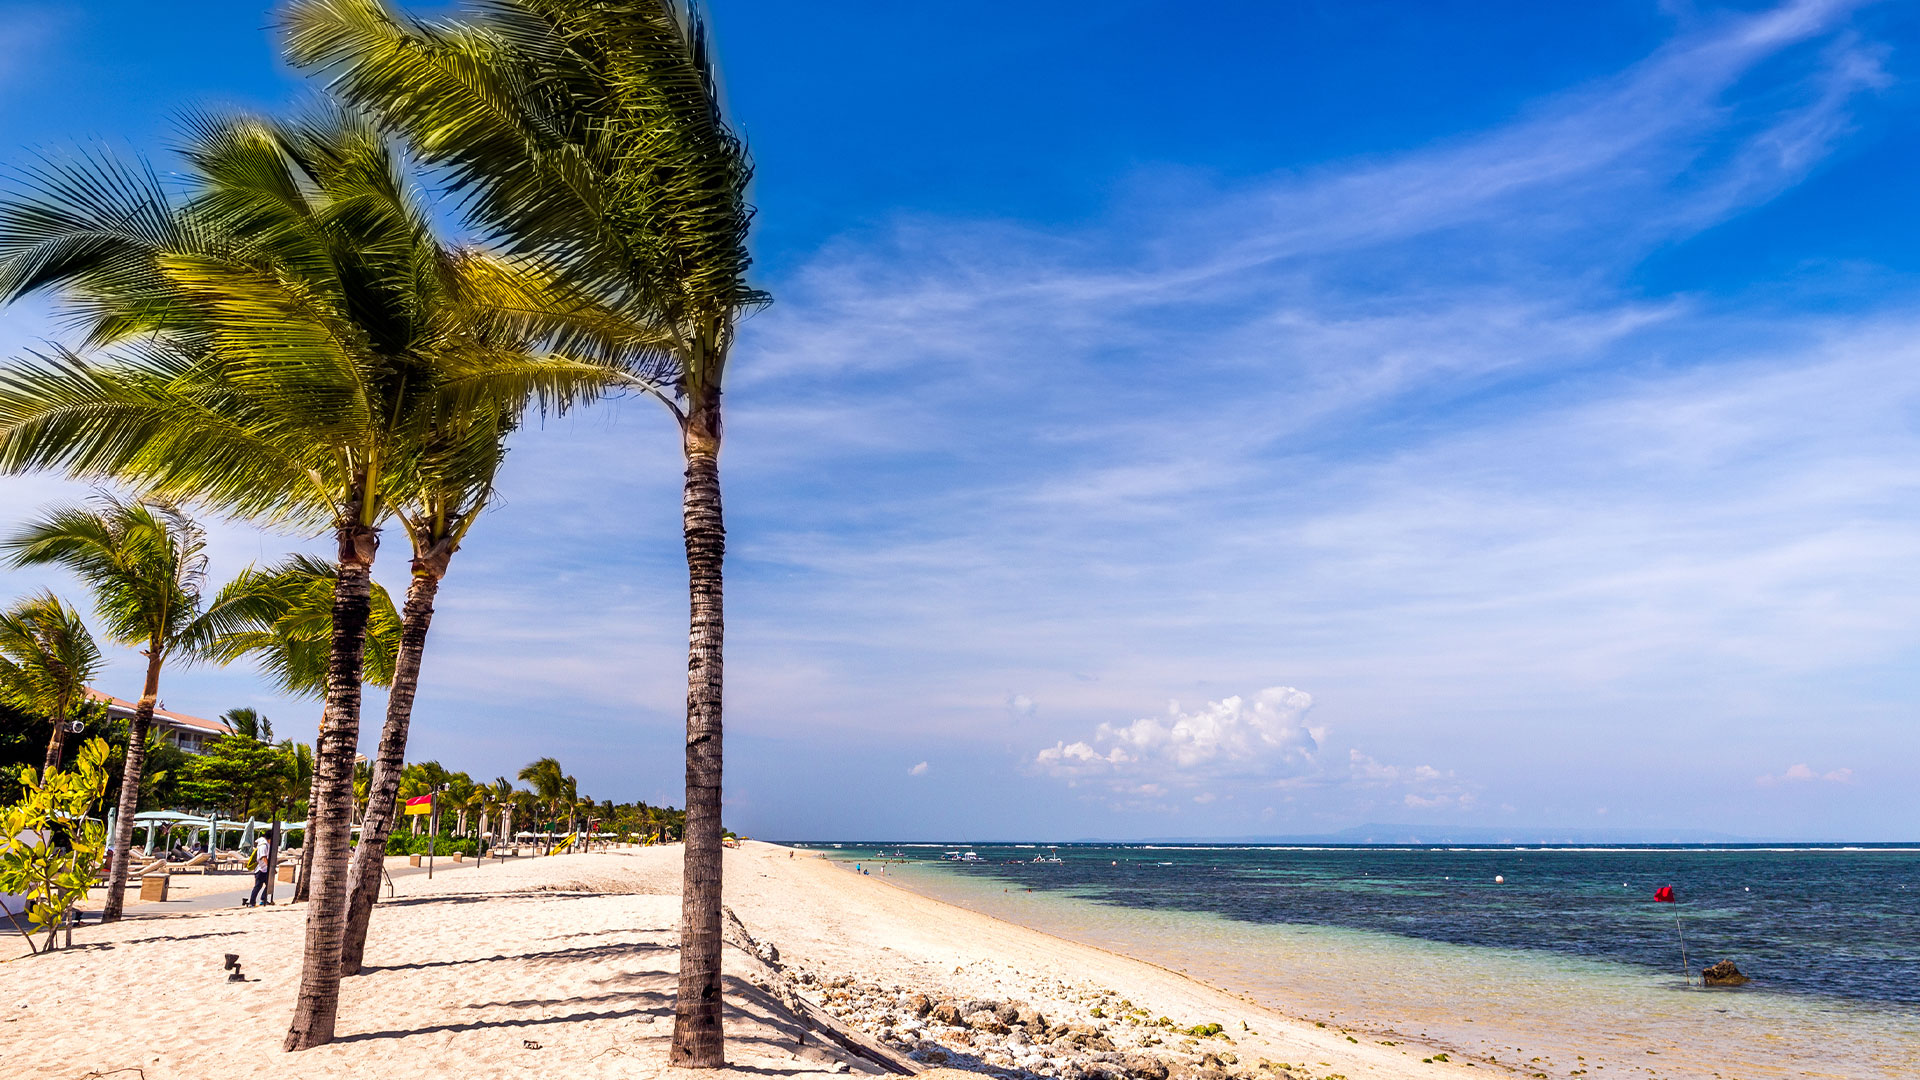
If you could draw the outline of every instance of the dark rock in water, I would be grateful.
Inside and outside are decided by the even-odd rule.
[[[1736,966],[1731,961],[1723,960],[1702,970],[1701,974],[1704,984],[1708,986],[1740,986],[1750,981],[1748,977],[1740,973]]]

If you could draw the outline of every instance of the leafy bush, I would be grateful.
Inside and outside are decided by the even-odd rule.
[[[399,831],[389,834],[386,846],[386,855],[428,854],[430,840],[435,855],[447,855],[457,851],[468,856],[477,855],[477,841],[469,837],[455,837],[441,836],[436,839],[427,834],[415,836]]]
[[[47,932],[46,950],[55,946],[55,933],[73,906],[85,898],[106,848],[104,825],[86,816],[95,810],[110,780],[103,766],[110,752],[106,742],[95,737],[81,747],[70,768],[50,770],[43,778],[35,775],[30,767],[18,774],[24,794],[19,802],[0,811],[0,891],[24,895],[28,900],[29,925]]]

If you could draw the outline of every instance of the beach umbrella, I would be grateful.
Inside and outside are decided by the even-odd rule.
[[[245,824],[240,842],[239,849],[243,853],[251,850],[255,839],[255,822],[250,818]]]

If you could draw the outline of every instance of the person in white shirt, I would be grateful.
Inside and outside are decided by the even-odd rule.
[[[256,839],[254,846],[254,885],[249,898],[243,906],[257,906],[266,890],[272,868],[270,864],[271,843],[269,837],[261,836]]]

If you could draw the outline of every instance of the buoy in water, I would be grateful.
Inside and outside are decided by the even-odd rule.
[[[1504,884],[1504,876],[1500,875],[1496,875],[1494,880],[1496,884]]]

